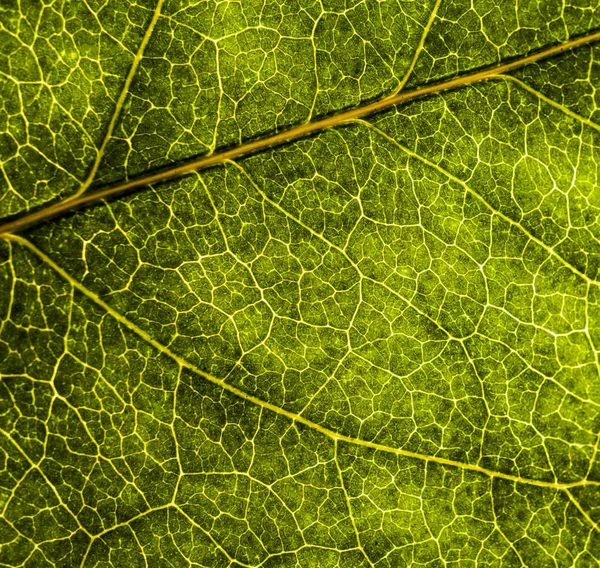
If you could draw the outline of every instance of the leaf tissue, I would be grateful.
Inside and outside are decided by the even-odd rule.
[[[0,6],[0,567],[340,567],[592,567],[600,565],[600,12],[597,0],[46,0],[3,0]]]

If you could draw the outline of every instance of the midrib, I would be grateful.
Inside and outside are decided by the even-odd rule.
[[[360,119],[400,104],[448,90],[480,82],[490,78],[499,76],[527,65],[559,54],[566,51],[600,40],[600,30],[506,63],[456,77],[409,91],[384,97],[374,102],[347,110],[331,116],[306,123],[269,136],[246,142],[233,148],[200,157],[194,160],[99,189],[91,193],[76,194],[61,201],[8,221],[0,225],[0,235],[17,233],[27,228],[78,209],[93,205],[104,200],[113,199],[150,185],[182,176],[191,172],[203,169],[287,143],[348,122]]]

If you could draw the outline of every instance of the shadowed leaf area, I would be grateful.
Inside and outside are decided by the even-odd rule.
[[[600,565],[600,13],[596,0],[361,0],[142,0],[68,1],[7,0],[0,7],[0,226],[41,210],[37,225],[0,236],[0,567],[292,568],[593,567]],[[172,176],[133,192],[50,218],[45,209],[183,163],[252,143],[405,92],[419,95],[356,120],[334,119],[324,127],[254,153],[218,158],[211,167]],[[480,73],[447,89],[443,83]]]

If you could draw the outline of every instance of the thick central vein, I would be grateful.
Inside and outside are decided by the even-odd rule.
[[[389,446],[339,433],[311,420],[249,394],[219,378],[205,372],[180,356],[153,338],[149,334],[118,312],[92,291],[88,289],[29,241],[21,237],[13,235],[5,235],[3,238],[23,245],[54,270],[72,286],[103,309],[124,326],[180,365],[185,368],[238,397],[285,417],[296,423],[300,423],[326,436],[337,443],[342,442],[384,452],[483,474],[491,477],[529,485],[567,491],[572,488],[589,485],[600,486],[600,482],[585,479],[568,483],[552,482],[518,476],[492,470],[473,464],[466,463],[442,457],[423,454]]]
[[[365,105],[356,107],[325,118],[309,122],[269,136],[244,143],[233,148],[198,158],[189,162],[119,183],[115,185],[66,199],[0,225],[0,234],[14,233],[77,209],[95,204],[104,200],[115,198],[146,186],[181,176],[194,171],[212,166],[301,138],[347,122],[362,118],[389,108],[415,99],[483,81],[575,48],[600,40],[600,30],[592,33],[506,63],[405,92],[391,95]]]

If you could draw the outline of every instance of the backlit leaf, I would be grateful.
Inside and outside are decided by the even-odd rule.
[[[593,0],[490,3],[486,0],[238,1],[40,2],[24,0],[0,6],[0,463],[0,566],[318,567],[478,566],[589,567],[600,564],[600,110],[600,10]]]

